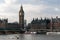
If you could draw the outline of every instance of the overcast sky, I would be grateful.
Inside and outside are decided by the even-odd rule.
[[[22,4],[25,14],[25,18],[29,24],[29,21],[30,23],[33,18],[38,18],[36,17],[41,18],[42,17],[43,18],[48,17],[49,19],[52,15],[52,17],[56,17],[56,16],[60,17],[60,0],[0,0],[0,18],[8,18],[8,22],[13,22],[18,21],[19,16],[18,16],[21,4]]]

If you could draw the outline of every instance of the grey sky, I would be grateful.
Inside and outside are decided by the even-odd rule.
[[[23,7],[25,14],[25,19],[26,19],[28,23],[32,21],[31,20],[34,18],[35,18],[39,17],[37,18],[44,17],[42,18],[46,17],[50,18],[52,15],[52,17],[56,17],[56,16],[60,17],[60,0],[0,0],[0,17],[7,18],[8,18],[9,23],[10,22],[13,22],[18,21],[18,17],[20,16],[18,16],[21,4],[23,5]]]

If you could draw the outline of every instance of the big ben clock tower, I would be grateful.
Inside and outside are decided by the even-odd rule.
[[[19,13],[19,24],[20,28],[23,28],[24,30],[24,13],[22,5],[21,6]]]

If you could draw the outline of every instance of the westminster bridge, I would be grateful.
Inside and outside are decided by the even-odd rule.
[[[0,34],[15,34],[23,32],[22,31],[20,28],[7,28],[9,29],[4,28],[0,28]]]
[[[20,29],[10,30],[12,29],[8,30],[0,30],[0,34],[18,34],[22,31]],[[60,31],[60,30],[56,29],[51,30],[53,29],[31,29],[28,31],[33,32],[42,31],[49,32],[53,31],[54,32]],[[25,29],[24,31],[26,31]]]

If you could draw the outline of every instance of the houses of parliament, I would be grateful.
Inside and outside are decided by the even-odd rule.
[[[57,31],[60,32],[60,17],[59,19],[57,15],[56,18],[48,19],[50,18],[46,19],[48,18],[42,19],[43,18],[40,19],[36,18],[38,19],[32,18],[34,19],[30,22],[32,23],[29,23],[25,28],[26,22],[24,19],[24,12],[22,4],[19,11],[19,23],[14,22],[16,23],[8,23],[8,19],[0,19],[0,34],[9,34],[14,33],[12,34],[19,33],[24,33],[25,31],[30,32],[42,31],[40,30],[48,32],[52,31],[57,32]]]
[[[15,33],[16,32],[17,33],[17,32],[19,33],[19,32],[21,32],[21,30],[23,30],[24,29],[24,10],[23,10],[23,6],[21,5],[20,10],[19,10],[19,23],[8,23],[8,19],[4,19],[2,20],[2,19],[0,19],[0,33],[3,33],[3,31],[5,31],[4,33],[8,32],[8,33]],[[6,31],[7,30],[7,31]]]

